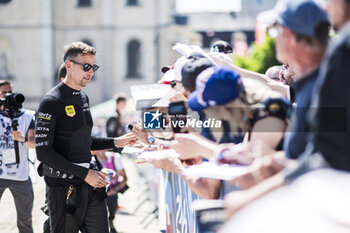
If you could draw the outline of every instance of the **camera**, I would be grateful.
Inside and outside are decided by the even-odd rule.
[[[186,106],[184,101],[180,101],[178,102],[173,102],[169,104],[168,114],[171,115],[187,115],[187,111]]]
[[[18,129],[18,122],[19,121],[14,118],[21,116],[22,113],[20,109],[22,108],[22,103],[23,103],[25,99],[24,95],[18,92],[12,92],[14,93],[9,93],[5,94],[3,99],[0,99],[0,106],[4,106],[1,110],[1,114],[6,117],[10,118],[12,122],[11,126],[12,126],[13,131],[17,131]],[[14,141],[14,148],[15,150],[17,169],[20,161],[19,156],[18,141]]]
[[[173,102],[169,104],[168,113],[171,117],[172,124],[171,125],[174,133],[180,133],[181,131],[181,124],[179,124],[179,122],[183,122],[184,125],[186,125],[187,119],[187,109],[186,105],[184,101],[181,101],[177,102]]]
[[[9,93],[5,94],[4,98],[2,99],[0,99],[0,106],[4,106],[4,111],[5,109],[12,110],[20,110],[18,109],[22,108],[22,103],[23,103],[25,99],[24,95],[18,92],[12,92],[14,93]]]

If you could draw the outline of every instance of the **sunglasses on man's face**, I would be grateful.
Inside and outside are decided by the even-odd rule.
[[[82,66],[84,71],[87,72],[92,68],[93,70],[93,72],[95,72],[99,69],[99,65],[96,64],[92,65],[87,63],[83,64],[70,59],[68,60],[72,62],[75,64],[80,65]]]

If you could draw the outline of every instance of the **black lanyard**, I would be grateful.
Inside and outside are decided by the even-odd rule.
[[[0,119],[1,121],[2,126],[5,130],[6,128],[3,118]]]

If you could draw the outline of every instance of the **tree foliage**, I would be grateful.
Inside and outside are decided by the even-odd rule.
[[[234,59],[234,63],[238,66],[245,69],[261,73],[265,73],[268,68],[275,65],[280,65],[276,58],[275,42],[272,38],[267,36],[267,37],[266,41],[262,44],[261,45],[257,45],[253,43],[249,51],[249,53],[247,57],[242,57],[236,56]]]

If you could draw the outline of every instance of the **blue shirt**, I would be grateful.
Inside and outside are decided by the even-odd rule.
[[[299,80],[294,84],[295,94],[295,98],[296,108],[294,108],[285,138],[283,147],[287,158],[295,159],[304,152],[306,145],[308,141],[308,134],[310,130],[306,120],[306,116],[308,112],[311,105],[311,99],[314,89],[317,77],[318,77],[319,69],[318,69],[313,72],[307,76]]]

